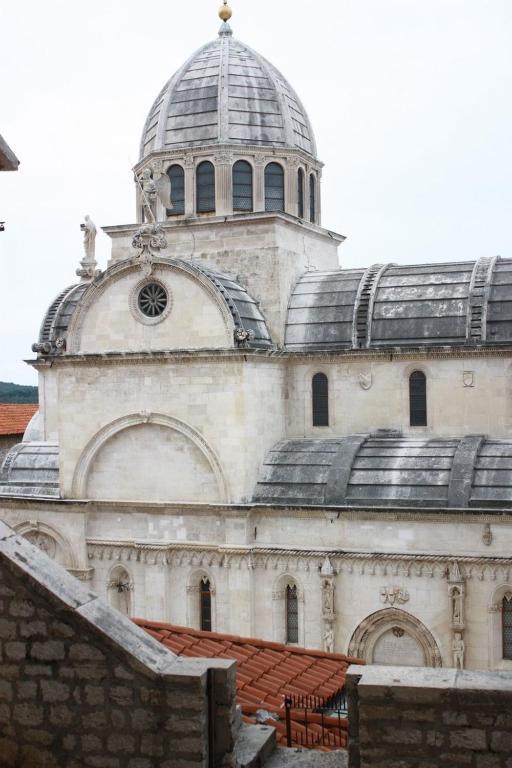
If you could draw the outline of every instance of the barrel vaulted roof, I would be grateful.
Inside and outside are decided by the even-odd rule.
[[[478,436],[448,439],[444,438],[429,439],[381,436],[355,435],[333,439],[303,439],[282,441],[269,452],[262,467],[253,499],[254,503],[297,505],[391,506],[456,508],[473,507],[512,507],[512,440],[493,440]]]

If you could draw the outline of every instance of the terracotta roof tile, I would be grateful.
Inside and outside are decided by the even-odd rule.
[[[341,654],[329,654],[319,650],[307,649],[262,640],[212,632],[207,632],[151,621],[135,619],[136,623],[177,654],[190,657],[228,658],[237,660],[237,699],[242,708],[244,722],[255,723],[255,713],[260,709],[269,711],[280,717],[277,721],[269,720],[268,724],[276,727],[278,743],[286,745],[286,730],[284,720],[284,696],[292,694],[303,696],[318,696],[328,699],[339,693],[344,686],[346,670],[351,663],[365,663]],[[316,748],[325,751],[347,747],[347,724],[345,718],[340,722],[341,732],[337,721],[331,723],[332,718],[324,719],[325,729],[323,733],[318,715],[311,717],[311,711],[308,715],[308,733]],[[295,744],[301,744],[307,729],[301,720],[304,716],[303,710],[292,710],[292,733]]]
[[[0,436],[13,435],[18,435],[22,436],[31,419],[38,409],[38,404],[6,404],[0,403]]]

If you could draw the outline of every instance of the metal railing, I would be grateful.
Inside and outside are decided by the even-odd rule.
[[[309,748],[341,749],[347,747],[347,734],[348,728],[346,698],[345,692],[343,689],[337,696],[326,699],[318,696],[304,695],[285,695],[286,735],[286,742],[288,747],[295,746]]]

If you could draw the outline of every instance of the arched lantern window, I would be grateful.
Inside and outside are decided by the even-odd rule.
[[[171,201],[172,207],[167,210],[167,215],[172,216],[180,215],[184,214],[185,208],[185,178],[184,169],[179,165],[172,165],[167,172],[171,185]]]
[[[329,426],[328,382],[328,377],[322,373],[318,373],[314,375],[312,382],[312,420],[313,426],[320,427],[325,427]]]
[[[253,169],[249,162],[242,160],[238,160],[233,167],[233,211],[253,211]]]
[[[310,193],[309,197],[310,201],[310,221],[314,223],[316,222],[316,178],[314,174],[311,174],[309,179]]]
[[[285,205],[284,196],[284,172],[283,167],[279,164],[274,162],[268,164],[265,169],[265,211],[270,212],[284,212]]]
[[[198,213],[215,212],[216,208],[215,193],[215,169],[212,163],[208,161],[204,161],[197,166],[196,173],[196,209]]]
[[[298,168],[297,185],[298,211],[298,218],[304,218],[304,172],[302,168]]]
[[[204,631],[212,631],[212,612],[211,589],[210,581],[206,578],[202,578],[200,585],[200,629]]]
[[[286,620],[286,643],[298,643],[299,637],[299,630],[298,621],[299,619],[297,585],[287,585],[285,598]]]
[[[409,382],[410,425],[411,426],[427,426],[427,396],[426,375],[421,371],[415,371],[410,375]]]
[[[503,649],[503,659],[512,660],[512,593],[504,596],[502,604],[502,627]]]

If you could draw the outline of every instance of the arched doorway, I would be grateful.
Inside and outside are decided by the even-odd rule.
[[[369,663],[385,665],[442,667],[442,659],[438,646],[432,634],[422,622],[407,612],[394,608],[389,608],[375,613],[367,617],[354,632],[349,647],[349,655],[364,659]]]

